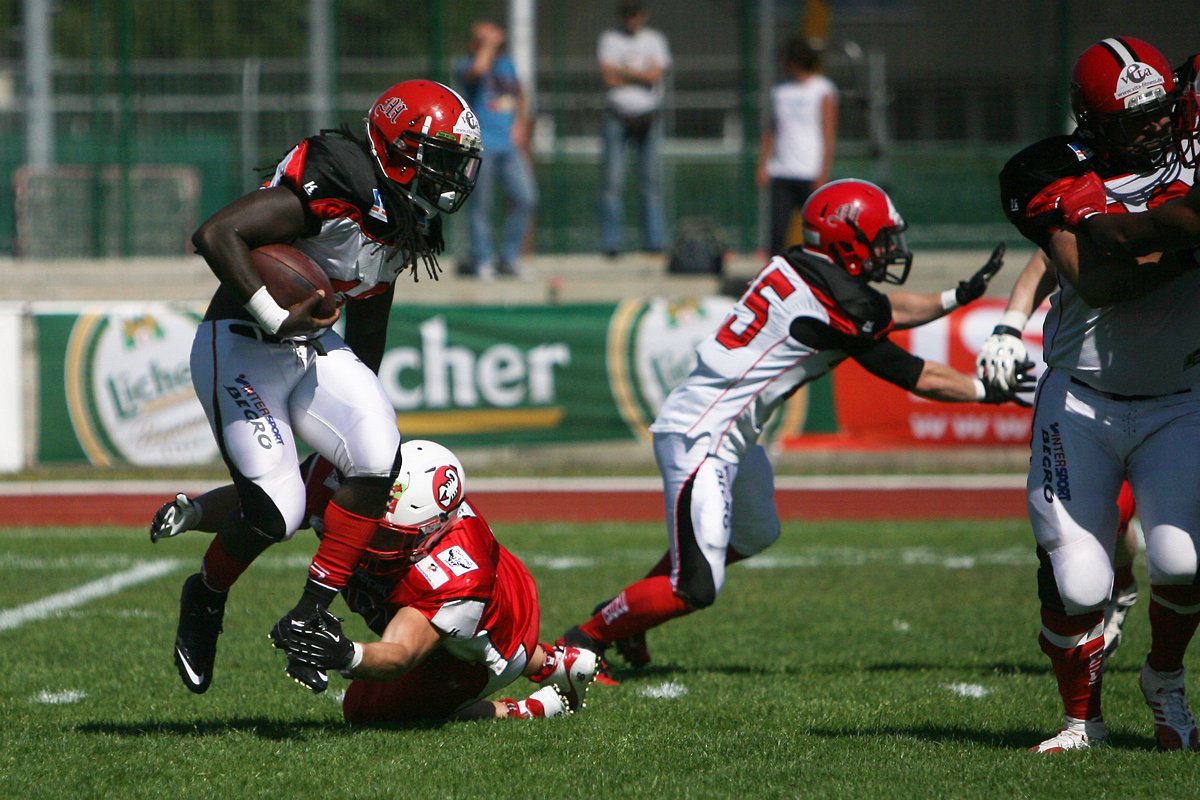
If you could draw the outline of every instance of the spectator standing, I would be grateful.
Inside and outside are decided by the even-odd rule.
[[[497,272],[505,277],[522,275],[520,257],[532,215],[539,200],[529,152],[531,127],[526,96],[519,81],[514,63],[505,51],[505,31],[493,22],[478,21],[472,25],[468,52],[455,69],[455,78],[468,102],[478,117],[489,158],[481,167],[469,212],[470,248],[470,269],[459,271],[490,280]],[[493,204],[497,184],[507,204],[496,258]]]
[[[661,110],[664,92],[664,74],[672,63],[667,39],[660,31],[646,26],[649,14],[643,3],[632,0],[622,0],[617,7],[621,25],[605,30],[598,39],[598,59],[606,93],[602,127],[603,161],[600,244],[603,252],[610,256],[620,255],[623,244],[623,193],[626,162],[626,146],[631,144],[637,153],[639,191],[643,221],[643,247],[648,252],[662,252],[665,248],[665,226],[663,212],[660,149],[662,134]]]
[[[769,253],[777,253],[797,242],[787,240],[793,217],[816,189],[828,182],[835,149],[837,129],[837,88],[821,71],[820,56],[802,36],[795,36],[787,41],[782,50],[782,65],[787,78],[770,90],[771,119],[762,136],[757,172],[757,185],[760,190],[769,188]]]

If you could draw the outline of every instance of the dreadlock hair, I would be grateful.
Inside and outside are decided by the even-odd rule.
[[[367,154],[382,194],[386,196],[388,205],[398,212],[391,215],[392,227],[385,235],[386,244],[378,245],[390,249],[385,258],[389,262],[396,258],[404,258],[404,269],[411,269],[414,281],[418,281],[418,260],[424,266],[426,274],[433,280],[438,280],[442,270],[437,257],[444,250],[445,244],[442,233],[442,222],[440,214],[427,219],[423,210],[411,201],[399,188],[397,184],[385,175],[374,157],[370,157],[370,149],[367,142],[353,133],[347,124],[343,124],[338,129],[320,129],[320,135],[338,135],[355,143]],[[267,176],[273,173],[275,166],[260,168]]]

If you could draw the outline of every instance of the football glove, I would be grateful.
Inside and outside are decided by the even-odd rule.
[[[1002,242],[996,246],[987,262],[975,273],[968,280],[959,282],[955,291],[955,300],[959,306],[963,306],[979,298],[986,292],[988,284],[1003,265],[1003,259],[1006,249],[1006,244]]]
[[[1074,175],[1054,180],[1030,199],[1025,208],[1025,217],[1034,218],[1047,213],[1053,213],[1056,218],[1061,218],[1060,201],[1063,193],[1071,187],[1077,179]]]
[[[1095,172],[1088,172],[1074,181],[1061,195],[1058,206],[1062,213],[1065,224],[1071,227],[1077,227],[1088,217],[1106,212],[1107,200],[1103,182]]]
[[[1009,388],[1002,388],[992,383],[984,382],[985,396],[982,402],[989,404],[1001,404],[1007,402],[1012,402],[1023,407],[1029,407],[1033,404],[1026,398],[1036,389],[1037,377],[1029,372],[1034,366],[1033,362],[1026,360],[1016,364],[1012,383]]]
[[[1033,367],[1021,338],[1021,331],[1006,325],[997,325],[982,347],[976,361],[976,374],[983,382],[989,392],[993,389],[1002,392],[1013,391],[1018,379],[1018,364],[1028,364],[1027,370]]]
[[[174,537],[190,529],[199,521],[200,515],[199,507],[184,494],[179,492],[173,501],[164,504],[155,514],[149,530],[151,543],[155,543],[160,539]]]
[[[293,665],[304,665],[320,672],[343,669],[350,665],[354,654],[354,643],[342,633],[341,620],[319,605],[312,614],[302,618],[290,613],[281,618],[272,629],[270,637],[274,646],[285,651],[289,657],[288,674],[318,692],[324,690],[324,685],[319,689],[304,679],[311,670],[293,669]],[[300,676],[297,672],[306,673]]]

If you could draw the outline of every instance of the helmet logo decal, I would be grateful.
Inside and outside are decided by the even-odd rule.
[[[453,134],[457,135],[460,144],[468,148],[479,148],[481,144],[481,129],[477,118],[470,108],[464,107],[452,128]]]
[[[433,479],[433,483],[435,499],[439,507],[444,511],[448,511],[457,505],[461,497],[462,491],[462,484],[457,469],[451,465],[438,466]]]
[[[851,225],[853,225],[857,219],[861,210],[861,205],[856,201],[845,203],[834,210],[828,217],[832,220],[839,220]]]
[[[402,99],[395,97],[390,97],[385,101],[380,103],[378,107],[381,114],[387,117],[391,123],[395,123],[400,114],[406,110],[407,106]]]
[[[1128,65],[1120,72],[1114,92],[1114,99],[1124,100],[1126,108],[1137,105],[1165,94],[1165,89],[1161,88],[1165,82],[1163,75],[1149,65],[1143,62],[1135,62]]]

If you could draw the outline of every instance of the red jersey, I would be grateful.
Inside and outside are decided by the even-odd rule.
[[[459,509],[457,520],[429,554],[404,570],[395,570],[393,563],[381,563],[365,557],[352,577],[345,594],[348,605],[379,633],[399,609],[406,606],[420,611],[443,636],[442,647],[461,661],[484,664],[494,676],[502,674],[522,645],[526,654],[532,653],[537,641],[540,618],[536,585],[525,565],[496,540],[489,526],[466,501]]]

